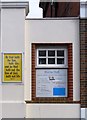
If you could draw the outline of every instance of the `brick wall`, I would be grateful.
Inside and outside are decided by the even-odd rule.
[[[80,19],[80,64],[81,62],[80,67],[80,81],[81,79],[80,84],[80,88],[81,92],[80,90],[81,94],[81,107],[85,108],[86,106],[87,108],[87,20],[85,19]]]
[[[45,45],[45,46],[49,44],[33,44],[32,45],[32,100],[30,101],[25,101],[28,103],[79,103],[79,101],[74,102],[73,99],[73,63],[72,58],[73,60],[72,55],[72,44],[50,44],[51,47],[51,45],[54,46],[52,45],[57,46],[64,46],[62,45],[67,46],[68,50],[68,91],[67,89],[68,93],[68,96],[66,97],[61,97],[57,98],[59,97],[54,98],[52,97],[53,98],[47,97],[49,98],[46,97],[42,98],[44,97],[40,98],[42,97],[36,97],[36,72],[35,63],[36,57],[35,59],[36,55],[36,50],[39,45],[41,46],[42,45],[44,46]]]

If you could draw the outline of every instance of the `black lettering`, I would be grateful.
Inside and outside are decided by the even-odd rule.
[[[18,72],[13,72],[13,74],[18,74]]]
[[[19,63],[15,63],[15,65],[19,65]]]
[[[20,71],[20,69],[16,69],[16,71]]]
[[[12,69],[6,69],[6,71],[10,71]]]
[[[9,72],[5,72],[5,74],[9,74]]]
[[[9,65],[13,65],[15,63],[11,62],[10,61]]]
[[[10,75],[6,75],[7,78],[10,78],[12,76]]]
[[[15,75],[12,75],[12,77],[15,77]]]
[[[17,77],[20,77],[20,75],[17,75]]]
[[[5,68],[9,68],[9,66],[5,66]]]
[[[10,66],[11,69],[13,66]]]
[[[12,67],[17,68],[19,67],[14,65],[14,66]]]

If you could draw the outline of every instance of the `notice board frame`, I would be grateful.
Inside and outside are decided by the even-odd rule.
[[[19,53],[17,52],[18,53],[12,52],[14,53],[10,52],[4,52],[6,53],[2,53],[2,64],[3,62],[2,70],[2,83],[22,83],[23,81],[23,74],[22,76],[23,72],[22,70],[23,68],[22,62],[23,60],[23,55],[20,51]],[[5,57],[4,59],[5,56],[3,55],[13,55],[14,56],[19,55],[20,57],[20,63],[21,61],[20,66],[21,64],[20,69],[21,69],[20,73],[21,77],[20,75],[20,80],[14,79],[16,80],[5,80],[4,75],[5,75],[4,71],[5,73],[4,69],[5,65],[4,67],[5,63]]]
[[[50,96],[37,96],[37,77],[36,80],[36,98],[59,98],[63,97],[61,98],[68,97],[68,69],[66,68],[37,68],[36,71],[39,70],[49,70],[47,71],[52,70],[58,70],[56,71],[60,70],[63,71],[61,70],[66,70],[66,83],[65,87],[66,85],[65,90],[66,94],[64,95],[58,95],[54,96],[56,95]],[[36,74],[36,76],[37,76],[37,75]]]

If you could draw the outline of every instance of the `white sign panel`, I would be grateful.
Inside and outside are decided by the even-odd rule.
[[[36,72],[36,97],[66,97],[67,95],[67,69],[37,69]]]

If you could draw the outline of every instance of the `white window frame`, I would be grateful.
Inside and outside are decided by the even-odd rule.
[[[45,67],[51,68],[49,67],[55,68],[53,67],[57,68],[55,67],[62,68],[67,68],[68,66],[68,55],[67,48],[65,47],[60,47],[60,46],[55,48],[55,45],[54,47],[50,48],[52,47],[41,48],[41,46],[39,49],[39,46],[36,50],[36,67],[44,67],[47,68]],[[64,64],[57,64],[57,58],[63,58],[63,57],[58,57],[57,54],[57,50],[64,50],[64,59]],[[56,53],[55,57],[53,55],[52,57],[50,56],[48,57],[48,50],[55,50],[56,51],[55,55]],[[46,57],[39,57],[38,52],[39,54],[40,49],[42,51],[46,50]],[[55,64],[48,64],[48,59],[47,58],[55,58],[56,61],[55,60]],[[46,58],[46,63],[47,64],[39,64],[39,58]]]

